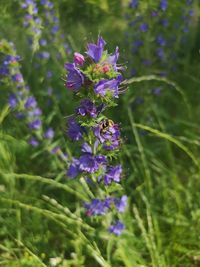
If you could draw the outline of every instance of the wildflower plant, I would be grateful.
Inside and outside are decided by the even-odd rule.
[[[122,84],[123,79],[122,72],[125,68],[117,63],[119,56],[119,49],[117,46],[114,53],[110,55],[104,48],[106,43],[100,35],[96,44],[89,42],[85,55],[75,52],[73,63],[65,63],[65,69],[67,70],[66,83],[66,87],[74,93],[75,97],[80,100],[78,106],[73,115],[68,118],[67,136],[80,148],[76,149],[77,153],[73,157],[67,171],[67,177],[71,178],[82,179],[89,189],[89,196],[93,196],[90,201],[84,204],[87,216],[97,218],[106,214],[110,214],[105,223],[109,232],[119,235],[125,227],[121,220],[121,215],[125,210],[127,202],[127,196],[121,194],[122,190],[120,183],[124,176],[121,164],[119,162],[118,155],[122,145],[122,138],[121,140],[119,125],[107,117],[104,112],[110,107],[116,106],[115,101],[125,89]]]
[[[23,26],[25,27],[29,37],[28,40],[30,46],[32,50],[32,51],[36,51],[38,49],[39,45],[39,40],[41,36],[42,21],[38,14],[38,10],[37,3],[35,0],[26,0],[21,3],[21,7],[25,13],[23,21]]]
[[[22,121],[26,124],[27,128],[27,134],[26,138],[28,143],[33,147],[39,147],[53,154],[56,147],[56,151],[59,156],[66,161],[65,155],[61,151],[58,147],[58,142],[54,140],[55,131],[47,124],[44,125],[43,120],[43,115],[41,110],[36,99],[27,85],[24,79],[21,71],[20,56],[17,55],[16,50],[13,43],[10,43],[3,39],[0,43],[0,83],[7,88],[12,88],[12,90],[7,94],[8,98],[8,105],[10,110],[14,113],[15,117],[18,121]]]

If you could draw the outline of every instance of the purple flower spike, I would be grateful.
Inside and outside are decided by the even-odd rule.
[[[67,76],[66,87],[68,87],[70,89],[74,89],[76,91],[83,85],[84,81],[84,77],[81,72],[78,68],[76,68],[75,64],[74,64],[69,63],[65,64],[65,67],[68,71],[69,72]]]
[[[119,221],[118,220],[115,224],[110,226],[109,228],[109,232],[114,234],[118,236],[121,235],[122,231],[126,228],[125,227],[123,223]]]
[[[119,183],[121,179],[122,169],[121,165],[116,165],[118,166],[114,166],[110,167],[108,171],[104,177],[104,183],[107,185],[111,184],[112,182],[113,181],[117,183]]]
[[[99,62],[102,56],[103,50],[106,43],[100,35],[97,42],[97,45],[92,43],[88,44],[88,49],[86,53],[87,53],[87,55],[93,59],[95,63]]]
[[[68,129],[67,133],[70,138],[74,141],[78,141],[78,140],[82,139],[83,129],[79,124],[77,124],[74,118],[70,118],[68,121]]]

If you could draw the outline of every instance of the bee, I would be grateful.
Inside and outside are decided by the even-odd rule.
[[[100,130],[103,134],[104,133],[108,130],[108,128],[113,126],[114,124],[114,122],[113,121],[109,119],[105,119],[100,125]]]

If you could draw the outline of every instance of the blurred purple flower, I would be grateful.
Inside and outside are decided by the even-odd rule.
[[[78,141],[78,140],[82,139],[83,133],[83,127],[82,127],[77,123],[73,117],[71,118],[69,118],[68,121],[68,128],[67,133],[70,138],[74,141]]]
[[[44,134],[44,137],[47,139],[52,139],[54,136],[54,130],[52,128],[48,128]]]
[[[116,165],[118,166],[113,166],[109,167],[109,168],[105,176],[104,177],[104,183],[107,185],[111,184],[112,182],[113,181],[117,183],[119,183],[121,179],[122,169],[121,165]]]
[[[12,93],[12,94],[9,95],[9,97],[8,101],[9,105],[11,108],[15,108],[17,104],[17,100],[16,95]]]
[[[115,224],[110,226],[109,228],[109,232],[114,234],[118,236],[120,235],[125,228],[124,224],[122,222],[118,221],[115,223]]]
[[[32,137],[28,142],[31,146],[36,147],[39,145],[39,141],[34,137]]]
[[[35,130],[41,129],[40,128],[42,125],[42,123],[40,119],[37,119],[33,121],[28,124],[29,128]]]
[[[37,103],[34,97],[33,96],[29,96],[31,97],[28,97],[24,105],[25,108],[27,109],[31,108],[35,108],[37,105]]]
[[[128,199],[126,195],[124,195],[119,199],[120,198],[115,198],[114,201],[115,205],[117,209],[120,213],[124,212],[127,205],[127,199]]]
[[[149,27],[147,23],[142,23],[144,24],[141,24],[139,28],[141,32],[147,32],[149,28]]]
[[[168,0],[161,0],[160,3],[160,7],[162,11],[166,11],[168,6]]]
[[[73,158],[72,162],[69,167],[66,174],[68,177],[73,179],[74,178],[80,173],[79,166],[79,160],[78,160],[74,158]]]

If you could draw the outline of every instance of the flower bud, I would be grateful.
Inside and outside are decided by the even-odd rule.
[[[74,55],[74,63],[77,65],[81,65],[82,66],[84,64],[85,60],[84,56],[82,54],[75,52]]]

